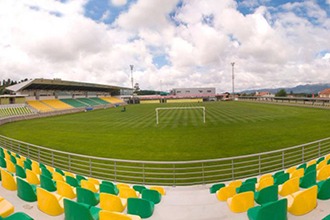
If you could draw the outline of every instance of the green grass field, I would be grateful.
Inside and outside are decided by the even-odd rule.
[[[46,118],[23,121],[7,124],[0,127],[0,134],[27,142],[60,150],[82,154],[124,159],[151,160],[190,160],[219,158],[268,151],[301,144],[330,136],[330,110],[241,102],[211,102],[209,103],[162,104],[129,105],[126,112],[121,112],[121,108],[114,108]],[[156,126],[155,107],[174,107],[176,106],[206,106],[206,124],[203,123],[201,110],[182,110],[160,111],[160,124]]]

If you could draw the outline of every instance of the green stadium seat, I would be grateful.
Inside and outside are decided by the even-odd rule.
[[[65,176],[66,182],[70,185],[74,187],[80,187],[80,185],[77,179],[73,177],[69,176]]]
[[[6,160],[2,157],[0,157],[0,167],[5,168],[7,167]]]
[[[148,189],[144,186],[142,185],[133,185],[133,189],[141,194],[144,189]]]
[[[162,196],[159,192],[155,190],[145,189],[142,192],[142,198],[150,201],[154,203],[155,204],[156,204],[160,203]]]
[[[247,213],[249,220],[287,220],[287,199],[283,199],[276,201],[267,203],[260,206],[253,207],[249,209],[248,209]]]
[[[244,182],[240,187],[236,189],[236,192],[239,193],[250,191],[256,192],[255,191],[255,183],[253,182]]]
[[[63,177],[65,174],[61,169],[57,168],[55,168],[55,172],[60,173]]]
[[[279,170],[281,171],[278,171],[273,174],[274,180],[280,175],[284,174],[286,172],[283,170]]]
[[[21,178],[20,177],[16,177],[17,187],[17,193],[18,197],[25,201],[30,202],[32,202],[37,201],[36,188],[36,186],[30,184]]]
[[[278,175],[277,175],[275,179],[274,177],[274,184],[276,185],[280,185],[284,183],[288,180],[289,180],[290,176],[290,174],[288,173],[282,173]]]
[[[17,162],[16,157],[12,155],[10,155],[10,159],[12,163],[16,164]]]
[[[21,212],[17,212],[15,213],[10,215],[10,216],[3,218],[1,219],[4,220],[32,220],[34,219],[25,213]]]
[[[99,218],[99,213],[101,210],[100,208],[79,203],[68,199],[64,199],[64,215],[66,220],[98,220]]]
[[[305,169],[305,176],[308,172],[315,171],[316,171],[316,164],[313,164],[309,166]]]
[[[254,177],[246,179],[243,183],[252,183],[256,184],[258,180],[256,177]]]
[[[90,190],[79,187],[77,187],[76,190],[77,198],[77,202],[82,203],[84,203],[92,206],[96,206],[98,203],[99,205],[100,197],[99,193],[94,193],[91,191]]]
[[[119,193],[119,191],[115,185],[105,184],[107,183],[102,182],[100,185],[100,193],[107,193],[115,195],[118,195]]]
[[[140,198],[128,198],[127,201],[127,213],[140,216],[142,218],[147,218],[151,217],[154,211],[154,203],[148,200],[147,200]]]
[[[321,181],[317,183],[318,189],[318,191],[317,198],[321,200],[325,200],[330,199],[330,179],[326,179],[326,180]]]
[[[328,215],[321,219],[324,220],[330,220],[330,214]]]
[[[51,179],[53,178],[53,175],[52,174],[47,168],[41,167],[41,175],[45,176]]]
[[[217,184],[213,184],[210,188],[209,190],[211,194],[217,193],[215,192],[217,191],[223,187],[225,187],[225,184],[223,183],[215,183]]]
[[[81,175],[78,175],[77,173],[76,178],[77,180],[80,185],[80,181],[83,180],[87,180],[87,178]]]
[[[26,173],[23,167],[20,166],[16,164],[16,176],[18,176],[22,178],[26,178]]]
[[[47,190],[51,192],[55,192],[57,190],[56,185],[54,181],[48,177],[44,175],[40,175],[40,187]]]
[[[298,185],[302,188],[308,188],[316,184],[316,171],[311,171],[307,173],[305,173],[305,174],[300,180],[300,185]]]
[[[32,163],[28,162],[26,159],[24,162],[24,168],[27,169],[32,170]]]
[[[273,185],[264,188],[259,191],[255,192],[254,197],[255,197],[255,201],[259,204],[264,204],[270,202],[272,202],[278,200],[278,187],[277,185]]]

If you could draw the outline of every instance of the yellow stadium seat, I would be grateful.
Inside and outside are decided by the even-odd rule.
[[[325,156],[325,160],[329,160],[330,158],[330,154],[329,154]]]
[[[8,216],[14,212],[14,206],[8,201],[4,199],[3,198],[0,202],[0,214],[1,218],[4,218]]]
[[[17,185],[15,179],[12,174],[7,171],[3,169],[1,169],[2,186],[6,189],[12,191],[18,190],[17,189]]]
[[[323,167],[327,165],[327,160],[323,160],[318,164],[317,165],[317,170],[319,170]]]
[[[16,158],[16,162],[18,162],[16,164],[22,167],[24,167],[24,161],[25,159],[21,157],[22,158]]]
[[[98,180],[94,178],[89,177],[87,180],[95,185],[100,185],[100,184],[99,180]]]
[[[311,187],[301,191],[296,192],[286,197],[284,197],[288,199],[288,212],[289,212],[294,215],[300,216],[308,213],[314,209],[317,205],[317,185],[315,185]]]
[[[300,179],[297,177],[287,180],[287,181],[283,184],[279,186],[279,194],[282,196],[286,196],[288,195],[296,192],[299,191],[299,187]]]
[[[32,161],[32,166],[31,164],[32,170],[33,172],[39,175],[41,174],[41,170],[38,162],[34,161]]]
[[[122,188],[123,187],[130,188],[130,185],[123,183],[118,183],[116,184],[117,188]]]
[[[129,187],[120,187],[119,190],[119,197],[124,198],[138,198],[139,196],[138,192],[137,192],[133,189]]]
[[[37,187],[37,203],[39,210],[47,214],[52,216],[56,216],[61,215],[64,211],[63,201],[63,197],[60,196],[56,194],[52,194],[52,193],[46,190],[39,187]]]
[[[59,173],[58,172],[54,172],[52,173],[53,177],[53,180],[58,181],[65,181],[64,177]]]
[[[258,182],[259,182],[265,178],[273,177],[273,175],[269,173],[265,174],[264,174],[259,178]]]
[[[166,191],[165,191],[164,187],[158,186],[150,186],[149,189],[155,190],[159,192],[162,196],[166,195]]]
[[[108,211],[123,212],[125,209],[127,205],[127,199],[121,198],[118,196],[106,193],[100,193],[100,208]]]
[[[67,183],[63,181],[58,181],[56,182],[57,192],[58,194],[63,197],[72,199],[76,198],[76,195],[75,188],[71,186]]]
[[[6,166],[7,171],[11,172],[12,173],[16,173],[16,167],[14,163],[9,159],[10,160],[6,159],[7,168]]]
[[[48,170],[52,173],[56,172],[55,171],[55,168],[51,166],[47,165],[45,165],[47,170]]]
[[[287,171],[284,172],[289,173],[290,173],[290,175],[295,171],[297,170],[296,166],[293,166],[291,167],[285,170]]]
[[[291,174],[290,178],[292,178],[296,177],[300,178],[304,176],[304,168],[301,168],[296,170]]]
[[[320,170],[317,171],[317,181],[327,180],[325,179],[329,178],[330,174],[330,164],[328,165],[323,166]]]
[[[235,180],[231,182],[227,185],[229,186],[237,188],[241,186],[242,185],[242,181],[240,180]]]
[[[259,191],[264,188],[269,186],[274,185],[274,179],[271,175],[270,177],[266,177],[260,180],[259,183],[256,184],[256,190]]]
[[[96,185],[91,182],[90,182],[87,180],[81,180],[80,183],[81,187],[87,189],[88,189],[93,192],[96,193],[99,191],[99,185]]]
[[[75,177],[76,176],[72,173],[67,171],[64,171],[65,176]]]
[[[137,215],[126,214],[115,212],[108,211],[104,210],[101,210],[99,214],[99,220],[141,220],[141,217]]]
[[[227,199],[233,197],[236,193],[236,187],[230,186],[226,186],[224,187],[223,187],[216,192],[216,197],[217,195],[218,200],[223,201],[227,201]]]
[[[307,167],[311,165],[316,164],[317,161],[318,160],[314,159],[308,162],[307,163]]]
[[[38,185],[40,184],[40,180],[37,174],[32,171],[28,169],[24,170],[26,171],[26,177],[27,175],[26,179],[28,183],[29,182],[31,184]]]
[[[245,212],[250,208],[254,206],[254,193],[251,191],[247,191],[249,192],[245,192],[237,194],[227,200],[227,203],[231,211],[236,213]]]

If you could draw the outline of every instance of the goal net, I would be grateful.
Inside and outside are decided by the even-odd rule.
[[[156,124],[159,124],[159,111],[166,110],[189,110],[198,109],[202,109],[202,119],[204,124],[205,122],[205,107],[200,106],[197,106],[193,107],[160,107],[155,109],[156,113]]]

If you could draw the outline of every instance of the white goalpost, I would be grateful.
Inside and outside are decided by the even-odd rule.
[[[160,107],[155,109],[156,113],[156,123],[158,126],[159,122],[159,111],[162,110],[183,110],[198,109],[202,109],[203,117],[203,123],[205,123],[205,107],[200,106],[196,106],[194,107]]]

